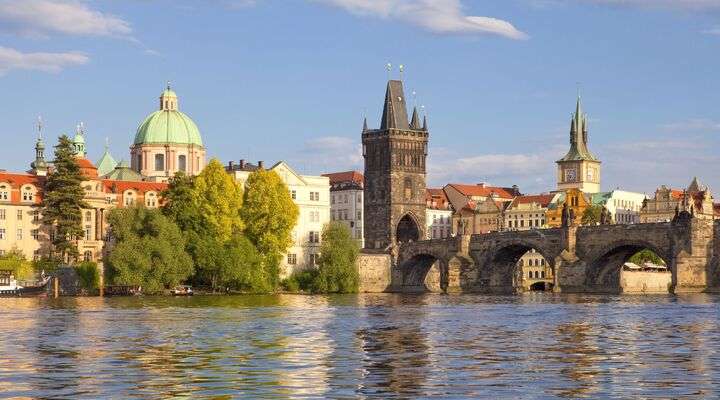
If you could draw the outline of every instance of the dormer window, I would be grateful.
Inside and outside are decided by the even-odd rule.
[[[9,200],[9,189],[7,185],[0,185],[0,201],[5,201]]]
[[[135,204],[135,197],[133,192],[129,191],[125,193],[124,199],[125,201],[124,202],[125,206],[131,206]]]
[[[145,202],[146,207],[153,208],[157,206],[157,197],[155,193],[154,192],[150,192],[145,195]]]
[[[34,191],[32,187],[31,186],[27,186],[22,189],[22,201],[26,202],[30,202],[34,201]]]

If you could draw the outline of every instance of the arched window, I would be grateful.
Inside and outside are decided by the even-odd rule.
[[[10,197],[9,192],[9,187],[6,185],[0,185],[0,201],[7,200],[9,200]]]
[[[34,201],[34,197],[35,191],[33,187],[29,185],[22,188],[22,201],[26,202],[30,202]]]
[[[165,165],[164,154],[155,154],[155,171],[164,171],[165,169]]]
[[[84,252],[84,261],[92,261],[93,259],[92,251],[89,250]]]
[[[126,191],[124,195],[124,204],[127,206],[131,206],[135,204],[135,196],[134,192],[130,191]]]
[[[146,207],[151,208],[153,208],[157,206],[157,197],[155,193],[153,192],[149,192],[145,194],[145,203]]]
[[[184,155],[179,155],[178,158],[178,170],[181,171],[185,172],[186,170],[186,156]]]

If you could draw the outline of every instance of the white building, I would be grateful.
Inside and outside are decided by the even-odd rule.
[[[426,239],[439,239],[451,236],[452,228],[452,218],[453,210],[443,189],[436,189],[428,188],[426,191]]]
[[[291,196],[299,208],[299,215],[297,223],[292,232],[293,243],[286,253],[281,268],[281,279],[296,271],[316,266],[320,248],[321,236],[323,228],[330,220],[330,182],[328,177],[319,176],[300,175],[284,162],[280,161],[268,169],[277,173],[288,187]],[[259,168],[263,168],[263,162],[253,165],[242,160],[237,164],[231,161],[227,167],[228,172],[232,174],[239,183],[244,184],[250,174]]]
[[[329,178],[330,184],[330,196],[331,220],[345,224],[349,229],[352,235],[358,242],[362,249],[364,245],[363,218],[363,193],[364,177],[360,172],[354,171],[325,174],[323,176]]]
[[[604,192],[592,194],[592,204],[603,206],[607,209],[612,219],[612,222],[618,224],[625,224],[640,223],[640,216],[644,201],[648,197],[644,194],[619,190],[614,190],[610,192]]]

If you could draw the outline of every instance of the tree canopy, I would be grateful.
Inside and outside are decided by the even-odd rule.
[[[268,276],[273,287],[277,286],[279,279],[279,265],[283,254],[293,242],[291,234],[297,222],[299,211],[297,206],[291,197],[288,188],[276,172],[260,169],[250,174],[246,183],[243,205],[240,212],[242,219],[245,223],[244,233],[264,259],[265,271]]]
[[[212,159],[199,175],[194,178],[193,200],[198,210],[200,221],[200,229],[215,237],[222,242],[229,240],[233,235],[242,232],[243,225],[240,213],[243,199],[242,189],[232,176],[228,174],[217,159]]]
[[[45,186],[41,211],[43,218],[43,223],[54,228],[55,233],[52,237],[52,245],[63,260],[67,257],[76,258],[79,253],[73,239],[83,236],[81,208],[89,208],[83,199],[84,193],[81,184],[83,178],[76,160],[73,143],[65,134],[59,137],[58,143],[55,147],[53,170],[49,175]]]
[[[115,240],[114,246],[108,258],[109,273],[112,283],[123,285],[138,285],[143,287],[145,293],[156,293],[180,283],[193,274],[192,258],[185,252],[185,240],[176,224],[167,218],[158,210],[139,207],[112,209],[108,218],[113,239]]]
[[[644,249],[632,255],[628,261],[638,265],[642,265],[647,262],[657,265],[665,265],[665,262],[657,254],[652,251],[648,249]]]
[[[356,293],[359,288],[359,274],[356,266],[356,262],[359,252],[359,247],[347,226],[338,222],[333,222],[324,226],[318,264],[318,272],[313,289],[318,292],[329,293]]]
[[[602,210],[602,206],[594,204],[586,208],[583,213],[581,221],[581,225],[595,225],[600,223],[601,216]]]

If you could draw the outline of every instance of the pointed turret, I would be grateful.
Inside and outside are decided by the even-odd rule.
[[[414,107],[410,124],[410,128],[415,130],[419,130],[422,129],[420,125],[419,117],[417,109],[417,107]]]
[[[390,80],[388,83],[380,130],[395,129],[409,129],[407,111],[402,81],[396,80]]]
[[[422,129],[423,131],[427,131],[428,130],[427,123],[427,119],[425,115],[423,117],[423,124]]]
[[[367,117],[364,117],[363,128],[363,132],[367,131],[368,130]]]
[[[103,154],[96,164],[97,166],[99,176],[103,176],[108,174],[114,170],[118,164],[112,156],[109,151],[109,145],[106,140],[105,150]]]
[[[593,154],[589,151],[587,144],[587,135],[588,131],[587,124],[587,115],[583,113],[580,96],[577,97],[576,109],[571,118],[570,141],[570,148],[567,154],[559,161],[577,161],[581,160],[598,161]]]
[[[47,163],[44,158],[44,152],[45,146],[42,137],[42,121],[40,117],[38,119],[38,137],[35,146],[36,155],[35,160],[31,163],[32,173],[39,176],[47,176],[48,167]]]

